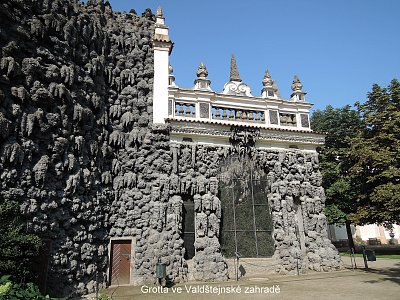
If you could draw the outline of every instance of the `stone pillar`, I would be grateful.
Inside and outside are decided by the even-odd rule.
[[[195,247],[196,253],[193,259],[194,265],[194,279],[202,281],[222,281],[227,280],[227,264],[221,252],[219,240],[221,212],[221,202],[218,197],[209,191],[209,192],[201,196],[197,193],[194,197],[195,207]]]
[[[168,96],[169,74],[169,56],[173,47],[173,43],[170,41],[168,33],[168,28],[165,24],[165,20],[160,6],[157,11],[154,40],[153,39],[154,57],[154,74],[153,97],[153,104],[154,108],[153,115],[153,123],[160,124],[164,124],[165,120],[168,116]]]

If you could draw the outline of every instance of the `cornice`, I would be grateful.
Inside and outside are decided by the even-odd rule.
[[[228,124],[222,123],[187,120],[167,119],[166,122],[170,123],[171,133],[175,133],[195,135],[221,137],[231,137],[232,127],[247,129],[252,130],[257,129],[260,133],[258,139],[260,140],[286,142],[304,144],[323,145],[325,138],[324,134],[312,131],[302,131],[278,128],[266,128],[254,125],[237,124]]]

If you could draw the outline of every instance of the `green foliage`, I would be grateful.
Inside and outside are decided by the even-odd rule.
[[[17,279],[23,281],[27,279],[33,279],[34,276],[31,271],[32,258],[37,256],[42,243],[37,236],[31,234],[27,234],[23,223],[19,217],[19,205],[14,201],[0,199],[0,274],[11,274]]]
[[[356,103],[357,110],[352,110],[349,105],[338,109],[328,106],[324,111],[316,111],[311,118],[311,125],[314,130],[326,132],[327,134],[325,146],[319,149],[323,181],[327,196],[326,213],[329,221],[336,223],[351,221],[357,224],[376,223],[386,224],[389,228],[393,223],[400,223],[400,82],[394,79],[387,88],[382,88],[375,84],[368,95],[368,99],[364,104]]]
[[[341,108],[334,108],[328,105],[323,111],[319,110],[315,111],[311,119],[311,127],[315,130],[327,133],[324,147],[319,148],[320,162],[321,170],[323,177],[323,185],[325,189],[327,198],[326,207],[326,213],[329,223],[343,223],[348,219],[348,215],[356,210],[355,202],[356,192],[353,188],[349,172],[351,165],[351,157],[349,156],[351,147],[352,139],[356,137],[362,125],[362,121],[358,112],[348,105]]]
[[[368,96],[368,100],[363,104],[357,103],[356,105],[362,116],[365,126],[358,137],[353,140],[351,151],[353,160],[353,164],[350,170],[353,181],[357,182],[359,191],[357,207],[356,213],[352,214],[352,218],[358,223],[382,223],[386,224],[399,223],[400,219],[400,84],[398,80],[393,80],[387,88],[382,88],[375,84]]]
[[[338,205],[334,204],[327,204],[325,208],[325,212],[329,224],[341,224],[345,222],[347,218],[347,214],[340,209]]]
[[[104,289],[101,289],[99,295],[99,300],[108,300],[113,299],[108,295],[106,294]]]
[[[8,300],[8,299],[12,300],[17,299],[33,299],[38,300],[47,299],[56,299],[54,298],[50,298],[47,296],[43,296],[40,292],[37,286],[32,283],[21,284],[17,283],[13,283],[10,279],[11,275],[5,275],[0,278],[0,299]]]

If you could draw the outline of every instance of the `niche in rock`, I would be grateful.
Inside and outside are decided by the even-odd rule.
[[[182,237],[184,242],[185,254],[184,258],[187,260],[193,258],[195,254],[194,241],[195,243],[195,219],[194,206],[194,202],[192,197],[188,195],[181,195],[183,200],[183,220]]]
[[[232,157],[222,165],[219,178],[220,186],[220,196],[222,210],[221,251],[227,257],[235,257],[235,252],[242,257],[268,257],[272,256],[274,249],[274,242],[272,236],[272,219],[267,197],[269,186],[266,173],[263,167],[257,165],[255,161],[248,157]]]
[[[303,211],[300,198],[299,196],[295,196],[294,199],[295,216],[296,230],[298,240],[299,240],[302,253],[305,254],[306,252],[305,239],[304,228],[303,215]]]

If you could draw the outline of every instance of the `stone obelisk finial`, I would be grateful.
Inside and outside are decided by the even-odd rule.
[[[302,90],[303,86],[297,75],[295,75],[291,87],[293,92],[291,95],[291,99],[296,102],[299,101],[305,101],[305,97],[306,93]]]
[[[156,16],[162,18],[163,18],[163,12],[161,7],[160,5],[157,9]]]
[[[241,82],[242,80],[240,78],[239,72],[237,66],[235,57],[232,53],[232,56],[230,66],[230,81],[234,81]]]
[[[303,86],[300,80],[299,79],[297,74],[295,75],[294,76],[293,82],[291,86],[291,87],[294,92],[301,91]]]
[[[194,89],[199,90],[209,90],[211,91],[210,85],[211,81],[207,78],[208,74],[206,67],[203,62],[201,62],[196,73],[197,77],[198,78],[194,81],[195,85]]]
[[[200,64],[196,73],[197,77],[200,78],[206,78],[208,76],[208,72],[206,68],[206,67],[202,61],[201,64]]]
[[[264,79],[262,81],[263,86],[266,87],[272,87],[273,85],[273,81],[268,69],[267,68],[265,72]]]

